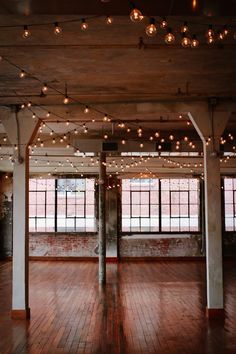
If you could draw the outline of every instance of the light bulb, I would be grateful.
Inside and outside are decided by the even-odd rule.
[[[213,37],[214,35],[214,33],[212,25],[209,25],[208,30],[206,32],[206,37]]]
[[[146,28],[146,33],[149,37],[153,37],[155,36],[157,32],[157,28],[155,24],[155,20],[156,19],[152,18],[151,17],[149,25]]]
[[[225,25],[223,28],[223,32],[224,36],[227,36],[229,34],[229,30],[227,26]]]
[[[67,104],[69,103],[69,99],[67,95],[66,94],[63,100],[63,103],[66,104]]]
[[[169,137],[169,138],[172,142],[174,140],[174,136],[171,134]]]
[[[62,29],[59,25],[58,22],[55,22],[54,25],[54,33],[57,35],[62,33]]]
[[[45,82],[42,88],[42,90],[44,93],[48,91],[48,87],[46,83]]]
[[[88,114],[89,112],[89,107],[87,106],[85,106],[84,111],[85,114]]]
[[[189,47],[191,45],[191,41],[190,38],[189,38],[184,34],[183,33],[183,37],[181,41],[181,45],[185,48]]]
[[[166,19],[167,18],[163,17],[160,23],[160,27],[163,29],[167,28],[168,24]]]
[[[104,120],[105,122],[108,121],[108,117],[106,113],[103,118],[103,122]]]
[[[142,143],[140,143],[140,148],[143,148],[144,146],[144,144]]]
[[[193,35],[191,43],[191,47],[194,48],[198,47],[199,46],[199,42],[197,38],[196,39],[196,35]]]
[[[29,30],[27,25],[24,25],[23,35],[22,33],[23,38],[28,38],[32,35],[31,34],[30,30]]]
[[[173,34],[171,29],[169,27],[168,32],[165,36],[165,42],[168,44],[172,44],[175,40],[175,36]]]
[[[84,31],[88,29],[88,23],[84,20],[86,19],[82,19],[81,27],[81,31],[82,30]]]
[[[104,134],[104,139],[108,139],[108,135],[106,134]]]
[[[24,70],[21,70],[19,74],[20,79],[21,78],[25,78],[26,74]]]
[[[225,36],[223,32],[219,31],[218,32],[217,39],[219,40],[223,40]]]
[[[207,40],[207,44],[213,44],[214,42],[214,37],[208,37]]]
[[[134,4],[133,7],[133,8],[131,12],[130,13],[130,18],[132,22],[138,22],[142,21],[142,20],[144,16],[142,15],[141,11],[136,8]]]
[[[188,25],[189,24],[185,21],[181,28],[181,33],[187,33],[189,30]]]
[[[33,120],[34,119],[36,118],[36,114],[34,112],[32,115]]]
[[[127,141],[123,140],[120,142],[124,145],[127,143],[125,142]]]
[[[113,18],[109,16],[107,16],[106,19],[106,23],[109,25],[113,23]]]

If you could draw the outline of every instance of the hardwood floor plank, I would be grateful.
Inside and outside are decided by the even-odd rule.
[[[125,262],[107,265],[107,286],[100,289],[97,282],[97,264],[90,262],[71,262],[67,261],[49,262],[31,261],[30,266],[30,304],[32,317],[29,322],[10,319],[11,299],[11,262],[0,263],[0,354],[23,354],[28,353],[37,354],[66,353],[101,354],[137,354],[141,353],[182,354],[209,354],[236,353],[236,261],[226,261],[224,265],[224,273],[226,318],[222,321],[208,321],[205,316],[205,265],[200,262],[170,262],[166,261],[154,262]]]

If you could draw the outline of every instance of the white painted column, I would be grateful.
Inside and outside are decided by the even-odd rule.
[[[207,287],[207,316],[214,317],[223,314],[224,305],[223,298],[223,277],[222,254],[222,229],[221,186],[220,163],[220,159],[212,148],[212,143],[208,146],[204,142],[204,163],[205,197],[205,220],[206,224],[205,228],[206,236],[206,265]]]
[[[221,134],[223,133],[230,116],[230,111],[215,111],[213,116],[208,106],[200,110],[188,114],[201,138],[203,143],[204,159],[204,176],[205,198],[205,216],[206,250],[206,266],[207,288],[207,301],[206,314],[208,318],[220,317],[224,316],[223,285],[223,273],[222,250],[222,229],[221,186],[220,161],[220,155],[219,142]],[[211,141],[207,143],[208,137],[211,137]]]
[[[28,153],[26,152],[23,157],[23,161],[20,165],[17,161],[14,165],[13,176],[13,269],[12,274],[13,278],[12,291],[12,318],[29,318],[30,316],[28,293],[28,184],[29,180],[28,165]]]
[[[29,208],[28,195],[29,173],[29,158],[28,145],[31,141],[37,132],[39,124],[38,120],[32,120],[32,116],[31,112],[23,111],[19,113],[15,107],[12,110],[8,109],[0,110],[0,116],[10,142],[18,147],[18,150],[14,152],[13,185],[13,255],[12,284],[12,318],[19,319],[26,319],[30,317],[29,300],[28,290],[29,286],[28,267],[28,212]]]

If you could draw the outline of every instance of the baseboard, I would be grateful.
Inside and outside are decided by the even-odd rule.
[[[19,320],[23,320],[30,319],[30,308],[23,310],[11,310],[11,318],[14,319]]]

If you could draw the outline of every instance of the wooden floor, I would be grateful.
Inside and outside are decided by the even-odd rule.
[[[86,262],[61,262],[30,262],[30,304],[32,316],[30,322],[11,320],[9,315],[11,299],[11,263],[0,263],[0,353],[30,353],[34,354],[43,353],[107,353],[111,354],[120,353],[150,353],[171,354],[236,353],[236,263],[231,261],[225,264],[225,284],[226,320],[210,322],[205,319],[205,306],[204,265],[200,262],[139,262],[115,264],[107,264],[108,283],[105,290],[99,289],[97,282],[97,264]]]

